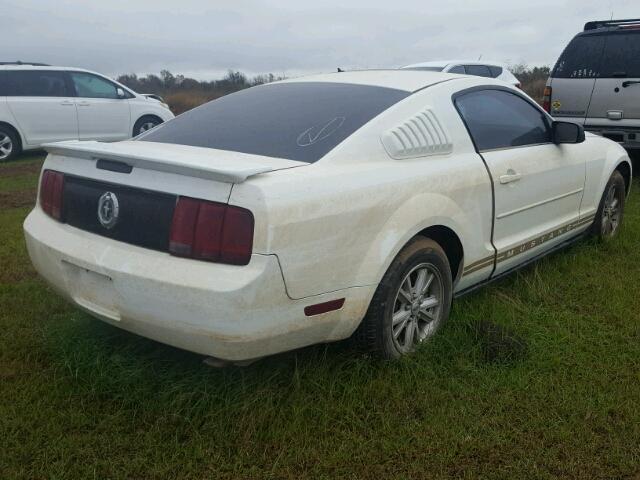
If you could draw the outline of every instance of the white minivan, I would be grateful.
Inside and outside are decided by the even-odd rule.
[[[85,140],[116,141],[128,139],[174,117],[167,105],[156,99],[140,94],[100,74],[81,69],[17,63],[0,65],[0,161],[8,160],[24,150],[36,149],[47,143],[66,140]]]

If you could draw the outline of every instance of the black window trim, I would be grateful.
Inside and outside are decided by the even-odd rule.
[[[480,150],[477,145],[468,125],[466,120],[458,107],[456,100],[464,95],[478,91],[483,91],[494,90],[506,92],[514,95],[522,99],[537,110],[542,114],[550,134],[554,119],[536,103],[519,92],[507,87],[503,87],[498,85],[478,85],[454,93],[451,98],[454,107],[463,123],[476,152],[479,154],[505,150],[510,150],[547,145],[555,145],[551,139],[549,142],[538,143],[516,146],[501,147],[497,148]]]

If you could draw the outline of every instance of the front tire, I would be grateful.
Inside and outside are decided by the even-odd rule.
[[[424,237],[416,237],[397,255],[377,288],[364,319],[355,334],[356,339],[361,346],[385,359],[395,359],[414,351],[416,346],[430,338],[449,317],[452,298],[452,278],[450,266],[445,251],[434,241]]]
[[[622,224],[626,195],[626,187],[625,180],[617,169],[611,176],[604,190],[592,228],[591,233],[599,239],[606,240],[616,236]]]
[[[153,116],[148,115],[140,118],[135,124],[133,130],[133,138],[159,125],[164,122],[160,118]]]
[[[16,157],[21,151],[19,139],[18,138],[13,130],[4,126],[0,126],[0,162],[8,161]]]

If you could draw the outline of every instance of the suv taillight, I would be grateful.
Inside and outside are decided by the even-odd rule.
[[[546,112],[551,113],[551,103],[552,89],[550,86],[546,86],[544,90],[543,99],[543,108]]]
[[[63,195],[64,175],[63,173],[51,170],[45,170],[42,175],[40,190],[40,203],[41,207],[45,213],[57,220],[61,219]]]
[[[238,265],[245,265],[249,263],[252,252],[254,225],[253,215],[249,210],[220,203],[212,202],[185,197],[179,197],[174,212],[170,234],[169,252],[173,255],[208,261]]]

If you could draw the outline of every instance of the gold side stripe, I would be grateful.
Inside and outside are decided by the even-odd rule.
[[[559,228],[549,232],[503,252],[497,253],[496,262],[499,263],[526,252],[551,240],[559,236],[586,225],[593,222],[596,216],[594,213],[582,219],[571,222]],[[494,257],[490,256],[475,262],[464,268],[463,276],[470,274],[487,267],[493,264]]]
[[[492,255],[477,261],[470,264],[465,267],[465,270],[469,270],[476,267],[480,265],[482,265],[488,262],[492,262],[494,258],[494,255]]]

